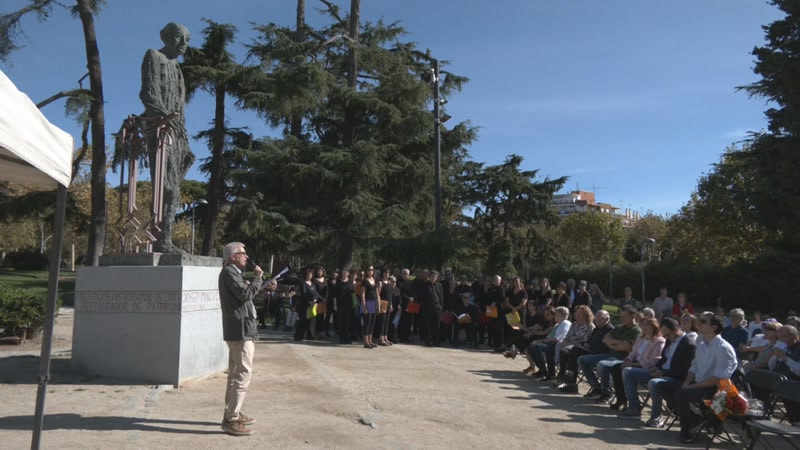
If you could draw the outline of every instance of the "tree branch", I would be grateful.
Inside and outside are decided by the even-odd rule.
[[[57,100],[66,97],[79,97],[83,95],[91,97],[92,95],[91,91],[86,89],[72,89],[74,90],[63,91],[59,92],[48,98],[36,104],[36,107],[40,109]]]

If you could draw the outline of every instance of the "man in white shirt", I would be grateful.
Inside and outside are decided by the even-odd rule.
[[[716,391],[720,380],[730,378],[733,374],[737,367],[736,353],[733,347],[720,336],[724,327],[722,318],[716,316],[712,313],[704,313],[700,319],[700,334],[704,337],[703,341],[698,343],[694,359],[681,389],[677,391],[675,396],[681,425],[680,440],[684,443],[691,443],[694,439],[689,430],[700,420],[691,412],[690,405],[693,403],[705,409],[704,399],[710,399]]]

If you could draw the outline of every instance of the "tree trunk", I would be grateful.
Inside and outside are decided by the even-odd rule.
[[[360,9],[360,0],[351,0],[351,5],[349,29],[350,45],[350,66],[347,80],[349,88],[355,93],[357,84],[358,66],[358,57]],[[349,101],[345,106],[345,122],[343,132],[342,145],[346,148],[352,148],[355,141],[356,115],[355,107]]]
[[[296,23],[295,42],[302,43],[305,39],[304,29],[305,25],[304,21],[305,11],[305,0],[298,0],[297,4]],[[302,137],[302,114],[296,113],[291,117],[290,134],[291,135],[299,139]],[[305,55],[300,55],[297,59],[298,64],[305,64]]]
[[[208,256],[214,256],[214,247],[220,207],[224,200],[223,178],[224,166],[225,126],[225,105],[226,89],[223,83],[217,83],[215,87],[215,98],[216,102],[215,111],[213,140],[212,145],[211,168],[210,172],[207,205],[206,223],[201,254]]]
[[[91,226],[89,232],[88,260],[94,266],[98,265],[100,257],[103,253],[105,241],[106,229],[106,158],[104,106],[104,100],[101,65],[91,4],[92,0],[76,0],[79,14],[83,27],[88,70],[92,95],[92,101],[90,110],[92,143],[91,186]]]

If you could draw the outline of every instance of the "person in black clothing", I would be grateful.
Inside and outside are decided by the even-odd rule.
[[[421,336],[425,341],[426,346],[439,345],[439,334],[438,336],[439,324],[441,319],[442,307],[437,286],[434,276],[424,269],[418,277],[416,298],[418,298],[421,305]]]
[[[454,327],[454,337],[451,344],[458,346],[458,335],[461,329],[466,331],[467,344],[471,345],[475,348],[478,348],[478,337],[477,333],[479,313],[478,307],[472,303],[471,287],[465,285],[470,291],[462,290],[458,295],[458,301],[453,308],[453,312],[455,316]]]
[[[377,347],[373,342],[373,335],[377,313],[379,306],[379,294],[380,282],[374,279],[374,267],[370,264],[365,270],[365,275],[361,282],[361,309],[363,321],[363,327],[362,332],[365,348],[373,348]]]
[[[506,320],[504,323],[504,337],[503,346],[510,346],[512,341],[516,340],[519,337],[523,336],[521,318],[526,314],[527,292],[524,288],[522,281],[519,277],[513,277],[511,286],[506,292],[504,303],[504,310],[505,314],[512,314],[516,312],[520,319],[520,323],[516,324],[511,324]]]
[[[504,356],[508,358],[515,358],[519,353],[519,349],[525,349],[529,347],[534,338],[534,334],[537,330],[541,330],[545,326],[546,322],[544,318],[545,312],[540,312],[535,301],[529,300],[526,305],[525,312],[522,317],[522,323],[520,327],[520,333],[516,335],[513,339],[508,342],[508,350],[504,351]]]
[[[399,342],[404,343],[411,343],[411,331],[415,315],[407,312],[407,307],[410,302],[414,302],[414,288],[411,280],[409,280],[410,271],[407,269],[401,269],[401,277],[397,285],[399,292],[401,303],[400,309],[401,313],[397,331]]]
[[[337,284],[340,277],[338,270],[334,270],[333,274],[327,281],[327,296],[326,311],[324,321],[324,331],[326,337],[330,337],[330,322],[333,321],[333,327],[334,333],[338,332],[337,321],[335,311],[335,305],[337,290]]]
[[[592,303],[591,295],[587,290],[588,283],[584,280],[580,280],[578,284],[578,290],[574,300],[571,307],[571,311],[573,314],[577,307],[581,305],[586,305],[591,307]]]
[[[571,308],[572,300],[567,292],[567,285],[561,281],[556,287],[555,304],[556,307],[564,307]]]
[[[324,332],[325,337],[329,339],[328,325],[327,321],[330,317],[327,313],[327,309],[329,293],[329,288],[325,273],[325,269],[320,266],[315,269],[313,283],[318,295],[318,303],[321,303],[321,307],[325,308],[325,312],[321,314],[316,315],[314,319],[316,323],[314,328],[317,336]]]
[[[296,305],[296,311],[298,315],[298,321],[295,329],[294,338],[295,341],[300,341],[307,338],[308,339],[315,340],[315,321],[313,316],[309,316],[309,309],[313,307],[320,299],[313,282],[313,278],[314,272],[310,269],[305,270],[305,280],[298,286]]]
[[[548,278],[542,278],[540,282],[540,288],[536,299],[538,308],[540,312],[546,308],[550,306],[555,307],[554,302],[554,291],[551,286]]]
[[[393,311],[392,304],[392,287],[390,284],[390,278],[388,269],[382,269],[381,274],[379,297],[380,300],[375,329],[373,336],[379,338],[379,345],[384,346],[392,345],[388,338],[389,324],[391,321]],[[383,302],[387,302],[384,310]]]
[[[273,280],[267,283],[263,291],[264,303],[263,313],[261,317],[261,325],[266,326],[266,316],[271,315],[274,319],[274,330],[278,329],[281,322],[282,314],[282,299],[281,295],[277,290],[277,282]]]
[[[491,291],[492,278],[487,276],[482,281],[481,285],[477,287],[473,290],[480,315],[478,324],[479,344],[486,344],[485,338],[487,330],[488,319],[486,316],[486,307],[491,304],[489,292]]]
[[[355,304],[356,304],[355,285],[358,271],[350,268],[349,273],[343,270],[341,279],[337,284],[338,295],[336,297],[336,302],[335,307],[337,318],[336,323],[338,326],[339,343],[343,344],[351,344],[355,337],[351,332],[352,327],[351,323],[354,316]]]
[[[452,319],[453,309],[459,302],[457,293],[458,283],[453,274],[451,269],[446,269],[444,278],[439,285],[441,296],[443,310],[442,314],[442,318],[449,314],[450,319]],[[447,321],[443,320],[440,325],[440,341],[452,341],[453,324],[452,320]]]
[[[561,366],[560,370],[564,375],[565,384],[559,387],[559,391],[570,393],[578,393],[578,388],[577,383],[578,357],[587,354],[606,354],[611,350],[603,343],[603,339],[607,333],[613,330],[614,326],[610,324],[610,316],[608,312],[604,310],[600,310],[595,317],[595,328],[589,338],[588,342],[580,346],[576,345],[571,348],[568,354],[561,354],[559,362]]]
[[[389,277],[389,293],[390,297],[386,299],[389,300],[392,313],[388,317],[389,325],[388,323],[387,340],[390,346],[397,338],[397,326],[399,323],[400,316],[402,309],[402,302],[399,289],[397,286],[397,277],[393,275]]]
[[[501,313],[503,309],[503,305],[505,298],[505,293],[502,284],[502,278],[498,275],[494,275],[492,284],[487,294],[489,306],[495,307],[498,313],[498,318],[489,318],[489,322],[487,326],[490,338],[495,351],[500,352],[504,351],[503,344],[503,328],[505,324],[504,317]]]

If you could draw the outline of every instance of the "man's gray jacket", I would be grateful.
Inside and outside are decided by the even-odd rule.
[[[228,341],[240,341],[258,338],[257,323],[255,315],[254,299],[260,290],[262,283],[260,277],[250,282],[245,281],[240,270],[232,264],[226,264],[221,271],[219,278],[219,292],[222,312],[223,332],[223,340]]]

